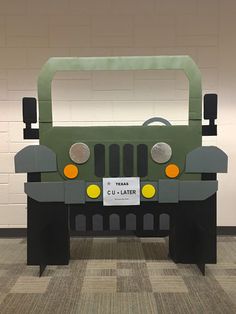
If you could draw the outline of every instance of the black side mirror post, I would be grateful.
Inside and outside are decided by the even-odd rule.
[[[39,129],[32,129],[31,126],[32,123],[36,123],[37,121],[37,103],[35,98],[29,97],[25,97],[22,99],[22,103],[23,107],[22,106],[23,112],[23,123],[24,121],[26,127],[23,130],[23,138],[26,139],[39,139]]]
[[[215,123],[215,119],[217,119],[217,94],[207,94],[205,95],[204,96],[204,119],[208,119],[209,121],[209,125],[203,125],[202,128],[202,135],[205,136],[212,136],[217,135],[217,126]]]

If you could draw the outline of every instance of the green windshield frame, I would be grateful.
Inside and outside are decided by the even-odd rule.
[[[189,83],[189,125],[196,125],[201,126],[202,112],[202,98],[201,75],[199,69],[191,57],[187,56],[125,56],[121,57],[53,57],[48,60],[41,69],[38,79],[39,120],[39,124],[44,123],[44,130],[53,127],[52,120],[52,90],[51,92],[52,81],[56,72],[61,71],[79,71],[126,70],[183,70],[188,79]]]

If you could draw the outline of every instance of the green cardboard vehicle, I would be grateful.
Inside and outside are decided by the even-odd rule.
[[[24,121],[26,125],[24,132],[25,138],[35,138],[39,137],[40,145],[30,145],[18,152],[15,158],[15,164],[16,172],[37,173],[41,174],[40,182],[25,182],[25,191],[29,197],[39,202],[61,202],[67,204],[84,204],[95,201],[103,202],[106,197],[103,191],[104,185],[112,182],[117,185],[119,180],[104,180],[104,178],[127,178],[120,181],[130,186],[125,191],[135,190],[136,198],[136,204],[148,201],[155,201],[159,203],[176,203],[187,200],[205,200],[216,192],[218,185],[216,180],[202,180],[202,173],[227,172],[227,157],[225,153],[216,147],[202,147],[202,135],[216,135],[216,127],[214,123],[216,116],[216,94],[205,95],[205,118],[210,119],[210,126],[202,126],[202,101],[201,76],[198,68],[192,59],[187,56],[147,56],[141,57],[51,58],[44,64],[39,75],[38,82],[39,130],[31,129],[31,123],[36,121],[36,114],[33,108],[37,105],[33,98],[23,98],[24,112]],[[52,106],[51,85],[54,75],[58,71],[141,70],[163,70],[161,69],[183,70],[189,81],[189,125],[173,125],[163,117],[151,117],[141,125],[135,126],[97,126],[85,127],[79,126],[73,127],[53,126],[52,115]],[[114,205],[132,205],[132,200],[127,199],[120,202],[113,197]],[[131,180],[138,177],[138,182]],[[153,126],[152,122],[160,122]]]
[[[202,101],[201,76],[198,68],[189,56],[152,56],[140,57],[50,58],[42,68],[38,80],[39,129],[31,129],[31,123],[37,123],[36,98],[23,98],[23,119],[26,124],[24,139],[39,139],[39,145],[29,145],[15,155],[15,169],[17,173],[27,173],[27,181],[24,186],[27,196],[27,263],[31,265],[40,265],[40,276],[48,264],[68,264],[70,257],[70,235],[75,231],[95,232],[95,234],[111,235],[114,230],[127,235],[130,231],[137,236],[169,236],[169,257],[179,263],[195,263],[204,275],[206,263],[216,263],[216,195],[218,184],[216,176],[217,172],[227,172],[227,155],[216,146],[202,146],[202,135],[216,135],[217,127],[214,122],[217,117],[217,95],[209,94],[204,96],[204,118],[209,120],[209,125],[202,125]],[[75,127],[53,126],[51,84],[56,71],[143,70],[163,70],[161,69],[183,70],[189,81],[189,125],[173,125],[163,117],[151,117],[141,125],[133,126],[103,126]]]

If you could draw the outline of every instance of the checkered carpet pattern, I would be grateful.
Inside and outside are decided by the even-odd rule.
[[[35,313],[67,313],[92,314],[96,313],[107,314],[115,313],[119,314],[186,313],[231,313],[236,313],[236,237],[222,236],[218,238],[218,263],[214,265],[207,265],[205,278],[201,273],[196,265],[178,264],[173,263],[168,257],[168,239],[162,238],[141,238],[129,237],[107,238],[71,238],[71,260],[69,266],[48,266],[40,279],[38,276],[38,266],[26,266],[26,239],[0,239],[0,313],[6,314],[15,313],[20,314]]]

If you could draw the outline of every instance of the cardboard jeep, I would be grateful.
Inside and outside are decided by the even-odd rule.
[[[43,67],[39,75],[38,85],[39,129],[31,129],[31,123],[37,123],[36,98],[23,98],[23,115],[26,126],[24,133],[24,139],[39,139],[39,145],[29,145],[15,155],[15,169],[17,173],[27,173],[27,182],[24,189],[28,197],[28,210],[27,261],[29,265],[40,265],[40,274],[48,264],[68,264],[70,255],[70,231],[76,229],[90,235],[117,235],[134,234],[138,236],[158,236],[169,235],[169,257],[176,262],[185,263],[196,263],[204,274],[205,263],[216,263],[216,195],[218,184],[216,176],[217,172],[227,172],[227,155],[215,146],[202,146],[202,136],[216,135],[217,127],[214,122],[217,117],[217,94],[208,94],[204,96],[204,118],[209,120],[209,125],[202,125],[202,101],[201,76],[198,68],[189,56],[152,56],[148,57],[112,57],[50,58]],[[54,75],[57,71],[148,70],[163,70],[183,70],[189,81],[189,125],[173,125],[163,117],[151,117],[141,125],[133,126],[100,126],[82,127],[53,126],[51,86]]]

